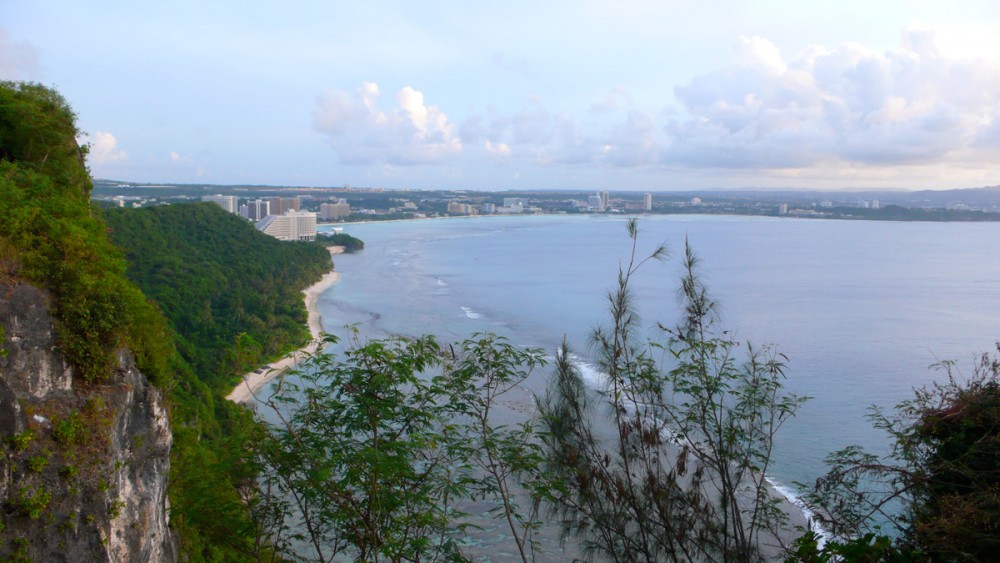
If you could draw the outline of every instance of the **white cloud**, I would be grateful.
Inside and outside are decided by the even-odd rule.
[[[740,36],[740,47],[738,51],[738,65],[748,68],[756,68],[768,73],[781,74],[788,69],[780,54],[778,47],[768,40],[758,36]]]
[[[0,26],[0,80],[38,80],[40,73],[38,62],[38,57],[34,47],[26,41],[16,41],[12,40],[4,27]]]
[[[168,154],[169,158],[172,162],[180,162],[182,159],[181,155],[176,151],[172,151]]]
[[[612,127],[605,137],[605,144],[602,148],[603,158],[608,164],[621,167],[625,166],[630,167],[647,165],[656,161],[660,150],[659,143],[655,137],[655,124],[652,117],[637,111],[633,111],[628,114],[624,123]]]
[[[426,104],[423,93],[408,86],[400,90],[396,96],[397,105],[386,111],[379,108],[381,93],[377,83],[366,82],[352,94],[344,91],[329,91],[317,97],[316,106],[313,112],[313,127],[327,137],[342,163],[363,164],[382,162],[394,165],[405,165],[443,163],[462,153],[462,143],[450,119],[435,106]]]
[[[489,154],[494,158],[498,160],[503,160],[511,156],[511,148],[506,144],[502,142],[493,143],[487,139],[484,143],[484,147],[488,154]]]
[[[629,106],[634,105],[627,93],[619,87],[602,101],[591,105],[584,115],[596,118],[583,121],[567,112],[552,114],[539,99],[533,98],[520,110],[507,117],[491,108],[489,112],[489,126],[484,125],[482,117],[477,115],[463,122],[463,138],[487,138],[481,143],[487,155],[497,162],[525,159],[536,165],[547,166],[559,165],[582,166],[590,165],[620,167],[644,166],[657,163],[661,147],[656,138],[657,129],[653,117],[637,110],[625,111],[619,107],[617,100]]]
[[[127,160],[127,153],[123,150],[118,149],[117,144],[117,140],[113,134],[105,132],[97,132],[92,135],[84,135],[79,138],[77,142],[89,144],[90,146],[88,157],[91,163],[97,165],[113,163]]]
[[[663,158],[666,162],[696,167],[775,169],[825,165],[838,162],[844,165],[885,166],[945,163],[957,155],[984,164],[996,155],[983,151],[978,158],[969,154],[981,146],[994,146],[996,116],[1000,115],[1000,64],[983,60],[949,58],[938,49],[932,32],[925,29],[905,29],[900,47],[881,54],[857,44],[844,44],[832,49],[814,45],[786,63],[775,46],[763,38],[742,38],[733,65],[699,76],[674,91],[687,110],[686,117],[670,121],[664,129],[670,139]]]

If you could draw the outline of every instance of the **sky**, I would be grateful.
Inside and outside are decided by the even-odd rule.
[[[875,0],[525,1],[484,2],[289,0],[283,2],[248,0],[95,1],[3,0],[0,4],[0,79],[35,81],[56,88],[76,110],[93,177],[142,182],[494,190],[549,189],[691,190],[715,188],[941,189],[1000,185],[1000,2]]]

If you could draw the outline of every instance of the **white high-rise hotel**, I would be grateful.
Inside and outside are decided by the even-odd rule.
[[[316,213],[291,210],[282,215],[268,215],[257,224],[257,229],[280,240],[293,241],[311,241],[316,239]]]

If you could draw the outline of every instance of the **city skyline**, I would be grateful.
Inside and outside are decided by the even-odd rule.
[[[345,184],[391,188],[515,190],[558,189],[655,191],[717,188],[946,189],[1000,184],[995,166],[1000,149],[1000,11],[990,2],[775,2],[711,2],[697,7],[677,2],[515,2],[492,6],[447,2],[413,5],[401,2],[304,2],[282,7],[259,3],[79,3],[11,1],[0,7],[0,79],[31,80],[56,87],[74,108],[91,149],[88,162],[95,177],[144,182],[329,186]]]

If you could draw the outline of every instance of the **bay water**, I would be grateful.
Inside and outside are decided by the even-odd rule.
[[[912,396],[912,390],[944,376],[928,367],[942,360],[957,360],[967,374],[976,355],[991,350],[1000,333],[1000,223],[880,222],[726,216],[671,216],[640,217],[637,256],[642,257],[664,242],[671,254],[667,261],[646,263],[633,281],[639,312],[652,337],[656,337],[655,322],[672,325],[679,319],[678,291],[684,242],[687,238],[701,260],[700,270],[712,296],[721,304],[722,325],[740,340],[773,345],[788,357],[786,390],[812,398],[780,432],[770,475],[779,483],[810,482],[823,473],[825,454],[853,443],[884,452],[890,443],[864,419],[870,405],[889,407]],[[341,280],[318,300],[326,332],[343,335],[345,325],[356,324],[364,337],[435,334],[442,343],[459,341],[477,332],[495,332],[520,345],[541,347],[552,356],[564,337],[586,366],[590,332],[608,319],[607,295],[614,287],[620,261],[628,260],[631,247],[623,217],[569,215],[476,217],[341,225],[346,232],[365,241],[364,251],[335,257]],[[525,385],[527,393],[543,393],[551,368],[532,375]]]

